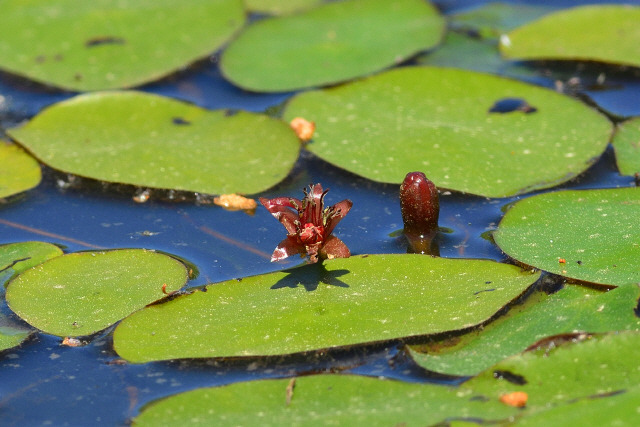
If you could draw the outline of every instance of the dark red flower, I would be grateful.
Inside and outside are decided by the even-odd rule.
[[[315,184],[304,190],[305,196],[302,200],[289,197],[278,197],[273,199],[259,198],[262,204],[286,229],[289,235],[275,248],[270,261],[278,261],[295,254],[309,255],[309,263],[316,263],[319,259],[345,258],[350,256],[350,252],[347,246],[339,239],[331,234],[337,224],[349,211],[352,205],[351,201],[346,199],[325,209],[323,200],[328,190],[323,191],[321,184]]]

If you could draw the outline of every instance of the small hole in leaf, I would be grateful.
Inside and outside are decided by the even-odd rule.
[[[488,112],[493,113],[502,113],[500,114],[508,113],[516,111],[520,111],[527,114],[536,112],[537,108],[530,105],[524,99],[518,98],[504,98],[495,102]]]
[[[181,117],[173,117],[172,119],[172,123],[176,125],[190,125],[191,123],[191,122]]]

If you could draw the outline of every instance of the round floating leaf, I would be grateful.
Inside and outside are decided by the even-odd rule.
[[[31,242],[23,242],[1,245],[0,248],[0,284],[3,284],[20,273],[45,261],[63,254],[62,250],[58,247],[52,244],[44,242],[33,241]],[[0,287],[1,290],[5,287]]]
[[[222,56],[220,65],[223,73],[231,82],[246,89],[258,91],[285,91],[340,82],[377,71],[402,61],[420,51],[431,47],[438,43],[444,31],[445,22],[434,7],[423,0],[353,0],[327,4],[298,15],[266,19],[254,23],[229,45]]]
[[[542,339],[551,336],[579,332],[596,333],[620,330],[629,330],[640,331],[640,319],[635,313],[640,293],[638,287],[632,286],[618,288],[605,293],[581,286],[569,286],[551,295],[540,292],[530,297],[524,305],[512,307],[507,314],[479,330],[459,337],[440,340],[424,345],[410,348],[411,355],[418,364],[428,370],[455,375],[475,375],[504,359],[520,352]]]
[[[637,118],[627,121],[620,125],[615,134],[612,143],[615,150],[616,160],[620,173],[624,175],[633,175],[640,172],[640,118]]]
[[[0,314],[0,352],[7,349],[18,346],[23,342],[30,336],[33,331],[18,327],[3,326],[2,324],[5,320],[2,314]]]
[[[178,3],[171,0],[123,0],[116,3],[110,0],[96,0],[85,2],[70,0],[11,0],[3,2],[0,26],[3,35],[0,44],[0,68],[40,82],[71,90],[84,91],[136,86],[165,76],[198,59],[213,53],[243,25],[245,18],[241,0],[185,0]]]
[[[521,60],[537,60],[541,59],[598,61],[640,67],[640,25],[640,7],[621,5],[595,5],[572,8],[552,13],[512,31],[501,39],[500,49],[504,56]]]
[[[618,390],[610,394],[590,396],[570,404],[557,406],[520,419],[516,422],[518,426],[563,426],[576,425],[590,426],[634,426],[638,421],[638,414],[640,414],[640,387],[633,387],[622,390]]]
[[[273,14],[275,15],[286,14],[311,8],[321,4],[323,0],[244,0],[245,8],[250,11],[255,12]]]
[[[302,117],[317,123],[314,138],[307,148],[328,162],[375,181],[400,183],[408,171],[421,170],[440,187],[491,197],[503,197],[552,186],[565,181],[585,170],[604,151],[612,131],[611,123],[597,112],[575,100],[546,89],[494,76],[462,70],[431,67],[404,67],[340,87],[303,93],[294,97],[285,108],[285,118]]]
[[[186,266],[173,258],[156,252],[139,249],[129,249],[104,252],[86,252],[69,254],[54,258],[21,274],[8,284],[6,298],[10,308],[31,325],[47,333],[60,336],[82,336],[92,334],[109,326],[131,313],[164,296],[163,284],[167,284],[165,291],[170,292],[180,289],[187,281]]]
[[[470,418],[478,422],[507,418],[519,412],[515,409],[494,401],[470,400],[465,396],[457,396],[455,389],[433,384],[415,384],[372,378],[343,375],[314,375],[297,378],[293,384],[290,379],[264,380],[232,384],[222,387],[198,389],[158,401],[144,408],[142,412],[134,421],[135,426],[169,425],[173,426],[200,425],[233,426],[245,425],[282,426],[370,425],[375,426],[434,425],[449,418]]]
[[[213,194],[242,193],[257,193],[275,185],[287,175],[298,157],[300,144],[293,131],[283,122],[266,116],[242,111],[232,114],[220,110],[211,111],[159,96],[129,91],[125,92],[103,92],[81,95],[46,109],[23,127],[12,129],[9,133],[43,162],[58,170],[100,180],[154,188],[174,189]]]
[[[207,287],[207,292],[197,292],[159,305],[151,306],[129,317],[118,326],[114,334],[114,347],[121,357],[136,363],[177,358],[253,356],[285,354],[461,329],[483,322],[520,294],[538,278],[538,274],[523,271],[514,266],[483,260],[443,259],[420,255],[367,255],[342,259],[334,259],[322,265],[311,265],[296,269],[225,282]]]
[[[19,147],[13,144],[0,140],[0,198],[6,197],[28,190],[37,186],[41,179],[41,170],[38,162]]]
[[[543,194],[519,201],[508,210],[494,234],[495,243],[508,255],[525,264],[570,278],[597,284],[617,286],[640,283],[640,270],[637,263],[640,258],[640,230],[637,219],[640,215],[640,188],[620,188],[616,189],[565,191]]]
[[[528,352],[501,362],[478,376],[463,384],[459,392],[463,394],[481,395],[486,399],[493,400],[506,393],[522,391],[528,394],[527,412],[535,412],[552,408],[557,405],[572,403],[580,399],[587,399],[597,397],[606,398],[608,395],[637,387],[640,380],[640,334],[627,332],[608,335],[573,344],[567,344],[553,350],[545,348],[535,352]]]

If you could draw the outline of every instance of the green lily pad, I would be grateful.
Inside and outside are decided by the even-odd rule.
[[[27,3],[21,0],[4,1],[0,20],[3,36],[0,46],[0,68],[36,81],[74,91],[87,91],[137,86],[165,76],[216,51],[243,25],[245,19],[242,0],[185,0],[178,3],[171,0],[125,0],[115,3],[109,0],[96,0],[88,2],[78,2],[74,0],[32,0]]]
[[[612,143],[615,151],[618,168],[621,174],[632,176],[640,171],[640,118],[635,118],[621,124],[618,128],[614,136]]]
[[[30,189],[35,187],[40,183],[41,177],[41,170],[37,161],[18,146],[9,143],[5,141],[0,140],[0,198],[4,198]]]
[[[633,426],[637,423],[640,410],[640,387],[627,388],[629,389],[615,391],[609,395],[598,395],[587,397],[570,404],[557,406],[552,408],[518,420],[517,426],[566,426],[571,425],[612,426]]]
[[[265,13],[279,15],[302,11],[322,4],[322,0],[244,0],[245,8],[252,12]]]
[[[526,420],[529,416],[560,420],[560,425],[566,425],[558,414],[586,406],[602,398],[601,407],[622,408],[622,414],[609,414],[611,419],[637,420],[638,400],[631,401],[637,394],[640,371],[637,360],[640,355],[640,334],[621,333],[561,347],[547,352],[526,353],[506,360],[459,387],[449,387],[431,384],[414,384],[370,378],[340,375],[314,375],[294,379],[261,380],[190,391],[157,401],[145,407],[134,421],[135,425],[261,425],[265,426],[288,425],[434,425],[451,421],[464,425],[468,422],[505,425]],[[499,402],[500,395],[521,390],[529,394],[525,408],[515,408]],[[611,367],[611,353],[621,356]],[[606,405],[604,400],[619,397]],[[630,394],[624,399],[625,390]]]
[[[372,180],[400,184],[408,171],[422,170],[438,187],[491,197],[504,197],[552,186],[576,176],[594,162],[606,148],[612,129],[610,122],[603,116],[578,101],[546,89],[490,75],[448,68],[426,67],[404,67],[339,87],[303,93],[293,97],[286,107],[284,117],[289,120],[297,116],[316,122],[316,132],[307,149],[330,163]]]
[[[538,273],[523,271],[517,267],[484,260],[443,259],[420,255],[366,255],[328,261],[321,265],[311,265],[286,271],[233,280],[209,286],[206,291],[179,297],[160,305],[150,306],[124,320],[114,331],[114,347],[120,356],[134,363],[178,358],[256,356],[287,354],[462,329],[483,322],[520,294],[538,278]]]
[[[458,338],[437,341],[421,346],[410,347],[409,350],[414,360],[423,367],[429,370],[454,375],[475,375],[507,357],[521,352],[541,339],[551,336],[578,332],[597,333],[620,330],[629,330],[640,331],[640,320],[634,311],[637,306],[640,293],[638,287],[631,286],[618,288],[608,292],[604,292],[580,286],[569,286],[551,295],[540,292],[530,297],[524,305],[512,307],[507,314],[479,330],[471,332]]]
[[[82,336],[89,335],[106,328],[124,317],[148,304],[164,297],[163,284],[167,284],[165,292],[178,291],[187,281],[187,272],[184,264],[166,255],[141,249],[127,249],[102,252],[87,252],[68,254],[54,258],[21,274],[8,284],[6,298],[10,308],[19,316],[33,326],[47,333],[60,336]]]
[[[59,256],[63,254],[62,250],[58,247],[52,244],[44,242],[32,241],[30,242],[23,242],[0,245],[0,284],[4,284],[9,280],[28,269],[40,264],[49,259]],[[0,286],[0,290],[4,289],[4,286]]]
[[[352,0],[327,4],[296,15],[261,20],[254,23],[229,45],[222,56],[220,65],[223,75],[233,83],[243,88],[256,91],[286,91],[315,86],[333,84],[375,72],[403,61],[420,51],[432,47],[438,43],[445,29],[445,22],[434,7],[423,0],[397,0],[391,3],[386,0]]]
[[[28,338],[33,332],[32,330],[19,327],[14,327],[3,325],[4,321],[2,314],[0,314],[0,352],[18,346]]]
[[[244,425],[277,426],[318,426],[335,425],[364,426],[400,426],[433,425],[450,417],[492,421],[516,415],[519,411],[495,401],[487,402],[456,396],[455,389],[431,384],[416,384],[347,375],[314,375],[297,378],[291,393],[287,394],[287,388],[291,388],[289,379],[265,380],[238,383],[222,387],[198,389],[160,400],[144,407],[141,414],[133,420],[136,426],[175,426],[198,425],[234,426]],[[287,405],[288,394],[291,401]]]
[[[491,400],[496,399],[503,394],[518,391],[528,393],[527,412],[532,413],[549,409],[561,404],[572,403],[580,399],[586,399],[610,394],[637,387],[640,380],[640,371],[638,361],[640,357],[640,334],[627,332],[595,337],[581,342],[563,345],[554,349],[543,349],[509,358],[463,384],[459,392],[464,395],[480,395]],[[614,362],[611,355],[615,355]]]
[[[133,91],[121,92],[114,91],[81,95],[48,108],[22,127],[11,129],[9,134],[27,148],[43,162],[58,170],[99,180],[153,188],[173,189],[212,194],[243,193],[257,193],[275,185],[287,175],[298,157],[300,146],[299,140],[286,123],[263,115],[240,111],[230,115],[223,110],[211,111],[167,98]]]
[[[522,60],[538,60],[542,59],[565,60],[580,60],[595,61],[640,67],[640,25],[640,7],[621,5],[592,5],[563,10],[545,16],[535,21],[515,29],[501,39],[500,50],[505,57]]]
[[[35,241],[33,242],[24,242],[0,245],[0,295],[4,296],[4,284],[9,280],[21,273],[49,259],[59,256],[63,254],[62,250],[56,246],[48,243]],[[8,349],[19,345],[33,333],[32,329],[17,324],[3,313],[6,309],[3,298],[2,304],[0,304],[0,351]]]
[[[640,283],[640,270],[637,263],[640,258],[640,230],[637,219],[640,215],[640,188],[616,188],[618,189],[562,191],[535,196],[517,202],[507,211],[494,234],[495,243],[509,256],[525,264],[573,279],[604,285],[619,286]]]

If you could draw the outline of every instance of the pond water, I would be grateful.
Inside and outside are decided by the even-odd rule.
[[[280,377],[303,373],[341,371],[420,382],[457,383],[460,379],[431,374],[411,363],[400,350],[398,341],[309,355],[267,359],[184,361],[122,365],[111,347],[111,328],[95,336],[89,345],[79,348],[63,347],[58,337],[37,333],[20,347],[0,354],[0,425],[121,425],[137,414],[142,406],[158,398],[195,388],[260,378]],[[98,248],[149,248],[175,255],[194,265],[199,275],[188,283],[188,287],[297,266],[301,260],[293,257],[277,264],[269,262],[271,252],[283,236],[283,228],[261,207],[252,216],[242,212],[230,212],[210,204],[208,198],[189,195],[186,201],[158,200],[157,194],[144,204],[133,202],[134,189],[76,179],[45,168],[42,185],[0,206],[0,243],[39,240],[62,245],[67,253]],[[340,170],[307,153],[302,155],[290,177],[261,196],[291,195],[299,198],[301,189],[317,181],[330,190],[326,198],[330,204],[348,197],[355,203],[351,211],[334,231],[349,247],[353,254],[406,252],[406,242],[396,234],[402,227],[397,186],[375,183]],[[440,226],[451,231],[441,234],[440,255],[444,257],[467,257],[506,260],[504,256],[486,235],[497,226],[506,205],[520,198],[494,199],[442,192]],[[226,83],[221,77],[214,58],[163,81],[145,86],[144,90],[188,101],[207,108],[236,108],[260,112],[283,103],[291,94],[262,95],[244,92]],[[557,78],[581,77],[584,88],[580,93],[614,116],[623,117],[640,114],[640,81],[628,72],[592,65],[530,64],[530,69],[537,72],[535,83],[552,88]],[[37,113],[42,108],[72,95],[43,89],[7,75],[0,75],[0,119],[4,128]],[[608,149],[593,168],[560,188],[603,188],[633,185],[633,178],[618,175],[612,150]],[[469,0],[436,2],[446,14],[484,3]],[[589,88],[601,72],[607,72],[608,88]]]

